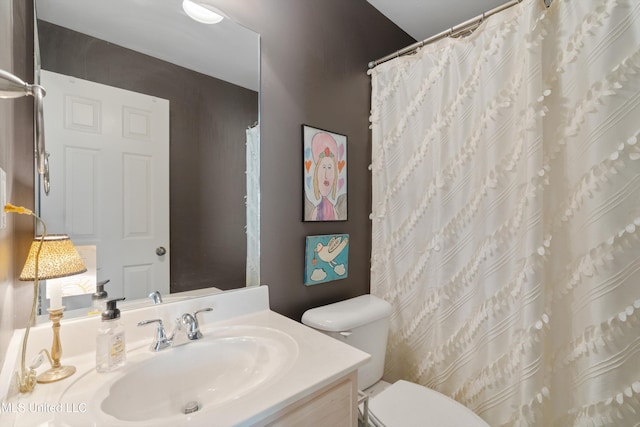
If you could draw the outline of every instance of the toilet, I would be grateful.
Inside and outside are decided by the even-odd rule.
[[[400,427],[488,427],[490,426],[469,409],[449,397],[423,386],[401,380],[389,385],[382,380],[390,316],[392,309],[389,303],[372,295],[363,295],[357,297],[308,310],[303,314],[302,323],[370,354],[372,359],[358,370],[358,387],[370,395],[369,406],[370,426]]]

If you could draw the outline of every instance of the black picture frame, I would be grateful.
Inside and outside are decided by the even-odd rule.
[[[303,209],[303,222],[333,221],[346,221],[348,217],[348,198],[347,173],[348,169],[347,146],[348,140],[347,136],[331,131],[303,124],[302,129]]]

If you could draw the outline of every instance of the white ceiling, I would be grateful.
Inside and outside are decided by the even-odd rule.
[[[190,19],[182,9],[182,0],[37,0],[36,11],[38,18],[175,64],[257,91],[259,87],[259,35],[227,19],[215,25],[200,24]]]
[[[423,40],[503,4],[508,0],[366,0],[402,29],[418,41]]]

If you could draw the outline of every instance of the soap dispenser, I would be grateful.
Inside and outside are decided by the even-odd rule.
[[[96,284],[96,292],[92,294],[92,309],[90,314],[100,314],[105,308],[105,303],[107,300],[108,295],[104,288],[105,285],[111,281],[107,279]]]
[[[102,312],[102,321],[97,333],[96,342],[96,368],[97,372],[108,372],[124,365],[126,361],[125,336],[125,331],[123,326],[120,321],[120,311],[117,307],[117,301],[121,301],[126,298],[120,298],[107,301],[106,306],[106,310]]]

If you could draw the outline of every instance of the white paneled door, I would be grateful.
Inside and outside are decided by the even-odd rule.
[[[47,225],[49,233],[68,233],[76,245],[97,245],[98,280],[111,279],[107,289],[110,297],[124,296],[129,299],[146,297],[154,289],[164,294],[169,292],[169,101],[158,98],[42,70],[41,82],[47,93],[44,106],[45,131],[51,178],[50,194],[40,196],[41,214]]]

